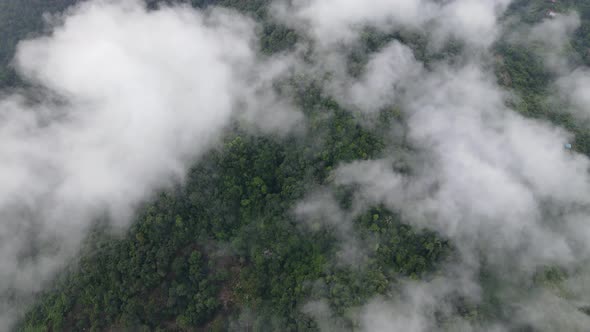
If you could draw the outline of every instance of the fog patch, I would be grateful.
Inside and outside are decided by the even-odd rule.
[[[21,309],[11,298],[23,303],[51,280],[55,272],[74,256],[91,225],[98,219],[107,220],[123,228],[128,225],[138,204],[151,197],[153,193],[183,180],[187,168],[218,142],[238,107],[258,129],[270,132],[286,131],[302,117],[271,90],[265,90],[269,81],[282,74],[281,69],[267,64],[256,53],[255,22],[232,11],[218,8],[200,12],[185,6],[166,6],[149,12],[140,0],[110,1],[97,0],[85,2],[52,19],[48,35],[19,43],[14,61],[16,69],[34,88],[4,94],[0,101],[0,219],[0,330],[8,329]],[[269,119],[276,114],[281,123]]]

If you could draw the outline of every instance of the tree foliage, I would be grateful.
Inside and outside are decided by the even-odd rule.
[[[186,182],[156,196],[139,209],[132,226],[123,236],[113,234],[107,224],[98,224],[86,240],[81,257],[71,264],[28,312],[17,329],[24,331],[141,330],[256,330],[318,330],[316,323],[301,310],[306,303],[315,299],[326,299],[333,314],[352,328],[356,323],[346,315],[349,308],[362,305],[377,294],[385,295],[399,278],[424,278],[435,273],[442,262],[452,257],[453,248],[446,240],[433,233],[413,229],[395,212],[376,205],[354,220],[354,231],[364,243],[370,244],[365,269],[335,263],[339,242],[330,227],[311,232],[293,216],[293,206],[314,189],[330,184],[330,172],[342,162],[379,158],[390,137],[385,134],[393,121],[403,121],[393,110],[382,111],[378,127],[362,127],[354,116],[325,94],[319,83],[296,77],[288,85],[306,116],[307,135],[281,137],[253,135],[237,127],[226,136],[222,148],[210,152],[190,170]],[[541,58],[528,48],[500,42],[494,49],[502,60],[497,67],[499,82],[522,97],[514,107],[526,116],[548,118],[576,134],[575,149],[590,154],[590,137],[585,129],[546,100],[551,77],[546,71]],[[27,0],[28,6],[23,5],[24,0],[2,0],[0,6],[0,86],[14,86],[18,80],[8,65],[15,49],[16,41],[40,31],[42,11],[60,11],[75,0]],[[462,45],[451,43],[436,55],[427,49],[423,36],[407,32],[388,34],[366,30],[357,48],[350,50],[348,71],[354,76],[360,73],[370,55],[395,38],[413,47],[417,58],[428,64],[457,53]],[[268,54],[289,49],[299,38],[295,32],[268,20],[267,6],[270,0],[192,0],[191,5],[205,7],[214,3],[235,8],[262,22],[260,51]],[[575,5],[582,12],[583,22],[572,45],[582,60],[588,61],[590,6],[583,1],[559,1],[564,10]],[[526,23],[540,20],[550,4],[525,0],[515,2],[508,15],[520,15]],[[494,311],[494,294],[485,293],[489,300],[479,310],[490,317]],[[346,199],[355,188],[342,188],[341,209],[349,209]],[[541,281],[553,280],[558,273],[550,270]],[[471,315],[475,308],[467,308],[465,316]],[[161,1],[151,1],[155,8]]]

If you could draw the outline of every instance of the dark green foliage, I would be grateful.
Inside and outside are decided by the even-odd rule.
[[[540,54],[533,49],[511,43],[500,42],[496,47],[496,51],[499,60],[496,72],[500,83],[507,88],[515,92],[519,99],[513,107],[522,114],[529,117],[549,120],[554,124],[563,127],[574,134],[573,148],[579,152],[590,156],[590,135],[588,131],[588,124],[574,118],[567,110],[570,105],[563,101],[554,98],[556,87],[551,83],[555,78],[547,69]],[[506,15],[517,17],[529,23],[537,23],[544,19],[549,9],[562,13],[566,13],[570,10],[576,10],[581,16],[581,25],[571,40],[571,46],[566,49],[563,54],[572,65],[582,65],[590,63],[590,36],[587,32],[590,28],[590,5],[587,1],[579,0],[559,0],[554,4],[548,1],[523,0],[514,2]]]
[[[448,245],[433,235],[416,234],[392,214],[382,209],[375,209],[355,223],[358,232],[368,243],[379,244],[370,254],[369,268],[359,271],[333,266],[338,243],[329,231],[309,232],[293,218],[292,209],[313,187],[324,185],[331,168],[340,162],[377,157],[383,145],[381,138],[364,129],[347,113],[312,87],[302,89],[301,101],[313,109],[324,109],[326,113],[310,112],[310,132],[303,138],[295,136],[279,140],[240,133],[228,136],[222,151],[213,151],[191,170],[186,184],[160,196],[141,210],[133,226],[122,240],[97,230],[89,240],[79,263],[71,268],[27,315],[23,326],[75,330],[88,326],[100,330],[111,327],[132,328],[190,329],[215,319],[217,325],[230,320],[243,308],[250,308],[256,315],[252,325],[281,330],[315,329],[315,324],[299,310],[314,295],[318,280],[324,280],[326,295],[336,315],[342,315],[348,306],[361,304],[372,296],[386,291],[388,283],[400,275],[418,277],[431,270],[448,253]]]
[[[207,154],[190,170],[186,182],[155,197],[139,209],[132,226],[122,237],[111,234],[108,225],[97,226],[86,241],[79,260],[71,264],[28,312],[17,329],[22,331],[97,330],[214,330],[301,331],[318,329],[316,323],[301,310],[308,301],[326,299],[333,316],[349,328],[357,324],[346,315],[349,309],[363,304],[376,295],[386,295],[400,278],[420,279],[432,276],[443,261],[453,258],[452,245],[432,232],[418,231],[405,224],[399,215],[382,207],[373,207],[354,220],[353,230],[367,256],[361,267],[339,264],[336,256],[342,242],[329,227],[313,232],[297,221],[293,214],[294,205],[316,188],[331,187],[343,210],[349,211],[355,188],[333,188],[329,174],[342,162],[380,158],[391,123],[404,121],[394,108],[381,113],[374,128],[362,127],[356,117],[323,93],[319,78],[295,77],[285,85],[306,116],[306,134],[283,137],[254,136],[237,128],[227,135],[221,148]],[[500,82],[520,96],[515,108],[525,116],[548,119],[576,133],[575,149],[590,154],[590,133],[547,99],[551,78],[540,57],[531,50],[517,45],[499,43],[494,50],[501,56],[497,71]],[[41,29],[40,15],[45,9],[59,10],[75,1],[27,1],[37,6],[22,6],[22,0],[3,0],[0,4],[0,84],[14,86],[18,79],[6,66],[14,51],[15,41]],[[389,34],[368,30],[363,33],[356,48],[349,50],[348,71],[354,76],[360,75],[371,55],[395,39],[411,46],[417,58],[427,65],[456,56],[463,46],[453,41],[435,55],[426,48],[426,36],[404,31]],[[270,0],[191,0],[191,4],[201,8],[215,3],[245,12],[260,22],[261,52],[267,54],[289,50],[299,39],[295,32],[268,20],[267,6]],[[465,318],[476,314],[488,320],[504,314],[495,292],[499,283],[484,267],[479,278],[485,286],[483,305],[477,306],[456,300],[458,310]],[[514,2],[508,15],[520,15],[525,22],[536,22],[544,16],[550,3],[524,0]],[[586,50],[590,45],[590,32],[585,19],[572,46],[587,62]],[[537,282],[553,282],[561,277],[558,271],[548,269]],[[590,14],[590,6],[578,1],[584,19]],[[564,9],[574,2],[558,0]],[[150,1],[151,8],[156,8],[162,1]],[[400,147],[406,142],[393,142]]]

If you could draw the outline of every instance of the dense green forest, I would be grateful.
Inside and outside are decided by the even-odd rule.
[[[426,279],[434,277],[443,263],[454,260],[453,244],[432,232],[412,228],[403,222],[403,216],[382,206],[375,206],[353,222],[355,232],[359,234],[362,242],[370,244],[369,255],[362,268],[337,263],[338,240],[333,229],[325,227],[313,231],[301,226],[292,212],[293,206],[311,192],[327,187],[333,189],[340,208],[345,211],[352,209],[350,200],[357,188],[335,185],[329,174],[341,162],[380,158],[388,145],[407,151],[412,148],[388,134],[402,118],[396,110],[384,110],[379,115],[378,125],[362,126],[351,113],[331,98],[313,81],[289,82],[297,93],[296,101],[306,115],[307,136],[292,134],[282,137],[253,135],[236,123],[232,131],[225,135],[223,147],[210,152],[191,168],[185,183],[158,195],[139,210],[130,229],[123,235],[113,234],[108,225],[98,223],[86,240],[81,254],[28,311],[17,327],[19,331],[80,331],[84,330],[183,331],[193,330],[316,331],[319,325],[301,309],[310,300],[326,298],[331,309],[349,329],[359,325],[348,313],[349,308],[361,305],[377,295],[392,296],[390,286],[402,279]],[[552,74],[544,69],[542,58],[523,46],[499,42],[493,49],[503,58],[496,69],[499,82],[521,96],[514,108],[526,116],[549,119],[575,133],[574,149],[590,156],[590,131],[546,99]],[[60,12],[76,0],[2,0],[0,6],[0,86],[6,88],[21,84],[10,65],[17,41],[42,32],[42,12]],[[550,7],[561,12],[574,7],[581,13],[582,23],[571,48],[579,62],[590,63],[590,2],[559,0],[557,5],[547,1],[523,0],[514,2],[506,15],[521,17],[524,22],[540,21]],[[203,7],[213,3],[238,9],[262,22],[260,52],[270,54],[291,48],[299,38],[295,32],[267,19],[268,0],[193,0],[191,5]],[[383,47],[389,40],[398,39],[412,46],[418,58],[426,62],[454,56],[453,45],[437,53],[429,53],[419,36],[366,31],[360,48],[350,51],[350,69],[353,74],[366,63],[368,54]],[[451,299],[468,320],[497,318],[501,314],[490,291],[486,305],[471,306],[458,299]],[[559,278],[559,272],[550,271],[544,279]],[[439,319],[444,326],[445,317],[442,312]]]

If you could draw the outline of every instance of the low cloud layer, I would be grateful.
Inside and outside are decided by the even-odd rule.
[[[269,130],[284,129],[299,120],[299,114],[288,110],[286,101],[278,101],[266,83],[283,70],[275,65],[259,63],[256,54],[255,22],[231,11],[220,9],[199,12],[187,7],[165,7],[149,12],[142,1],[130,0],[118,1],[87,1],[50,20],[52,27],[49,35],[20,43],[14,61],[15,68],[32,86],[23,90],[3,92],[0,102],[0,184],[0,329],[4,330],[14,321],[14,308],[8,299],[12,296],[25,297],[38,291],[75,252],[89,227],[97,218],[105,217],[119,225],[127,225],[136,206],[155,191],[182,180],[188,167],[217,142],[233,115],[237,104],[247,121],[257,120],[258,127]],[[280,123],[264,119],[279,102],[282,106],[282,113],[275,113]]]
[[[313,193],[295,207],[294,212],[297,218],[304,222],[310,231],[317,231],[325,228],[329,233],[333,234],[341,245],[337,253],[338,259],[337,263],[352,266],[362,266],[366,261],[366,251],[360,239],[354,236],[352,216],[347,212],[342,210],[335,198],[332,194],[326,191]]]
[[[357,161],[338,166],[331,176],[335,185],[354,185],[357,189],[350,211],[341,211],[329,187],[310,194],[294,208],[296,216],[313,229],[316,225],[335,230],[342,261],[355,264],[364,259],[363,244],[355,233],[351,221],[371,206],[383,205],[401,213],[403,220],[418,229],[428,229],[451,241],[459,258],[443,268],[440,276],[428,281],[402,281],[395,296],[377,297],[355,310],[361,329],[368,332],[388,330],[427,331],[439,327],[438,314],[444,314],[446,329],[503,331],[519,326],[532,326],[544,331],[582,329],[590,324],[590,317],[578,311],[590,294],[582,285],[590,274],[582,267],[589,258],[590,159],[563,147],[573,135],[546,121],[525,118],[507,106],[511,94],[498,85],[487,53],[503,32],[500,19],[508,7],[510,0],[370,0],[313,0],[275,1],[272,18],[297,30],[303,37],[293,52],[263,59],[256,53],[255,23],[229,10],[214,9],[199,13],[187,7],[166,7],[148,12],[140,0],[87,2],[54,19],[51,35],[20,43],[14,63],[18,70],[33,86],[23,91],[5,91],[0,99],[0,219],[0,330],[8,327],[16,317],[8,296],[34,294],[74,254],[91,223],[105,216],[123,226],[129,222],[135,207],[155,191],[182,180],[186,169],[216,143],[234,116],[264,131],[282,132],[302,119],[287,100],[272,93],[273,79],[295,69],[326,83],[323,89],[348,109],[373,114],[389,106],[402,110],[407,128],[407,143],[417,152],[406,160],[413,172],[400,174],[392,166],[401,156],[390,153],[377,160]],[[587,67],[574,67],[555,50],[579,25],[579,17],[572,13],[527,29],[527,35],[517,39],[543,48],[550,68],[558,75],[559,94],[581,115],[590,105],[585,92],[590,81]],[[366,27],[387,33],[408,29],[428,39],[426,47],[435,52],[456,39],[465,47],[452,59],[442,57],[427,65],[419,60],[410,46],[391,40],[372,55],[358,78],[346,72],[346,48],[357,45]],[[449,297],[458,296],[478,305],[483,287],[478,278],[484,262],[502,284],[496,296],[504,307],[519,314],[478,325],[455,312]],[[556,266],[572,272],[564,287],[577,296],[565,296],[557,290],[536,286],[531,279],[546,266]],[[340,322],[332,318],[329,306],[320,300],[306,305],[303,311],[316,319],[322,330],[339,330]]]
[[[563,111],[574,115],[577,120],[587,122],[590,118],[587,105],[590,105],[590,98],[587,92],[590,87],[590,73],[587,67],[580,65],[581,57],[572,51],[572,39],[575,33],[581,26],[580,15],[574,11],[565,13],[560,13],[551,18],[547,18],[532,26],[526,27],[511,34],[509,38],[513,44],[524,44],[543,59],[545,69],[556,78],[551,86],[552,92],[551,97]]]
[[[374,27],[384,31],[389,31],[402,28],[426,32],[432,35],[434,44],[438,46],[447,38],[457,38],[481,46],[489,45],[494,41],[500,31],[497,22],[497,17],[502,14],[511,1],[507,0],[490,0],[486,1],[468,0],[443,1],[429,0],[372,0],[368,1],[338,0],[321,1],[317,0],[295,0],[288,3],[284,1],[277,1],[275,8],[277,17],[288,24],[309,35],[320,45],[324,47],[330,47],[343,42],[347,43],[357,39],[361,30],[367,27]]]
[[[558,292],[532,286],[532,278],[546,266],[556,266],[575,272],[590,256],[588,242],[590,195],[589,158],[564,148],[573,135],[547,121],[526,118],[507,106],[512,94],[498,85],[489,56],[489,49],[502,34],[501,17],[511,1],[373,1],[371,6],[367,2],[335,1],[296,1],[277,7],[278,16],[315,41],[317,62],[334,74],[327,88],[335,98],[352,109],[373,113],[387,106],[396,106],[402,110],[407,120],[408,142],[418,153],[409,160],[412,171],[410,175],[396,172],[393,166],[399,155],[385,155],[381,160],[359,161],[342,165],[334,172],[335,184],[360,186],[352,205],[358,216],[369,207],[382,204],[402,214],[405,221],[419,229],[433,230],[450,241],[458,249],[460,260],[445,268],[444,276],[433,281],[409,282],[401,293],[403,300],[376,299],[363,308],[362,329],[366,331],[400,330],[427,331],[437,327],[435,312],[448,312],[447,329],[504,331],[519,326],[531,326],[548,331],[558,327],[569,330],[582,329],[590,323],[590,317],[581,313],[579,300],[573,301]],[[410,28],[429,37],[431,46],[438,47],[453,37],[466,45],[453,61],[440,60],[426,66],[415,57],[409,47],[397,41],[391,42],[373,54],[358,80],[343,72],[342,45],[355,45],[365,27],[374,27],[386,33]],[[478,277],[484,260],[504,285],[497,295],[506,310],[515,309],[523,315],[487,322],[483,326],[464,321],[445,299],[457,294],[479,304],[481,287]],[[525,43],[544,49],[548,65],[560,72],[572,63],[560,51],[567,46],[567,39],[579,25],[579,15],[570,12],[526,29]],[[586,68],[570,69],[566,77],[557,81],[566,98],[578,109],[586,109],[590,104],[583,93],[588,77]],[[316,318],[323,329],[330,330],[331,322],[324,310]],[[524,284],[531,288],[526,292],[518,291]],[[290,10],[296,13],[291,17],[285,17]]]
[[[354,108],[367,112],[374,113],[391,104],[398,99],[403,92],[404,85],[408,82],[418,78],[422,72],[423,67],[415,58],[410,48],[394,40],[371,58],[361,79],[357,81],[351,80],[351,84],[343,89],[343,96],[345,100],[345,105],[349,105]]]

